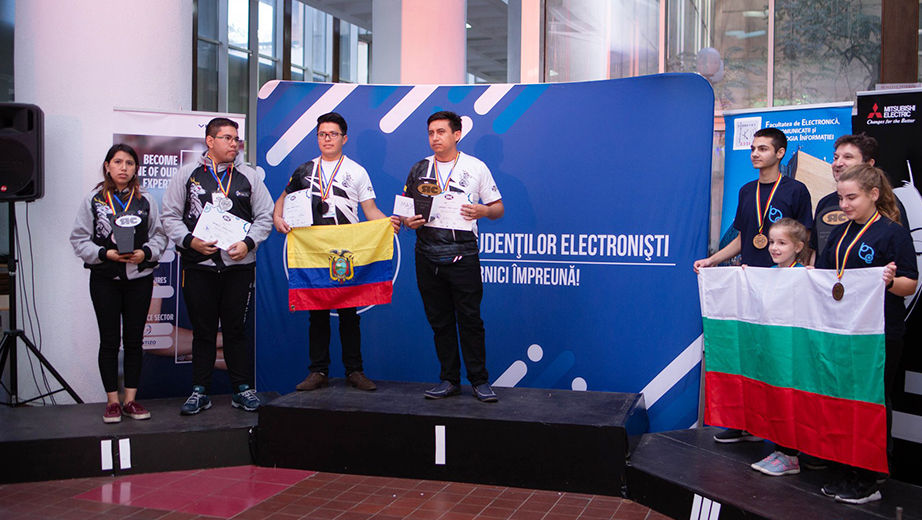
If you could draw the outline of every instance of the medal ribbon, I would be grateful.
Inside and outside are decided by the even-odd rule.
[[[758,230],[758,234],[762,234],[762,230],[764,225],[764,220],[771,205],[771,202],[781,179],[782,175],[780,173],[769,195],[764,212],[761,210],[760,193],[760,184],[762,183],[757,182],[756,194],[756,198]]]
[[[227,190],[230,186],[232,181],[233,169],[233,164],[229,164],[229,165],[220,179],[218,178],[217,173],[217,166],[214,160],[210,156],[208,157],[212,163],[212,170],[211,172],[218,185],[219,189],[225,197],[228,197]],[[228,179],[227,184],[227,188],[224,187],[223,180],[225,177]],[[228,174],[230,175],[228,178]]]
[[[438,168],[438,159],[435,157],[433,162],[437,180],[437,182],[439,185],[441,192],[445,192],[447,190],[449,183],[451,177],[454,169],[460,157],[460,152],[458,152],[450,170],[448,176],[445,180],[444,184],[442,184],[441,179],[441,175]]]
[[[346,156],[342,155],[335,166],[328,183],[324,187],[324,174],[322,166],[322,157],[318,164],[318,168],[320,173],[321,193],[321,198],[325,201],[328,197],[335,178],[345,157]]]
[[[118,197],[113,197],[111,191],[106,191],[106,200],[114,215],[118,214],[114,207],[113,200],[117,201],[120,206],[124,212],[128,210],[133,199],[134,191],[132,189],[128,202],[123,204]]]
[[[837,277],[840,281],[843,276],[846,262],[852,248],[860,239],[870,226],[872,224],[878,220],[880,216],[879,211],[875,211],[875,212],[865,225],[862,228],[847,248],[841,262],[841,268],[840,265],[840,257],[839,255],[840,247],[851,226],[852,222],[850,221],[845,231],[837,244],[835,253]]]

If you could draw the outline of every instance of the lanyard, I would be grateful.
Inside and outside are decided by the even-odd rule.
[[[839,255],[840,247],[851,226],[852,222],[850,221],[845,231],[838,241],[835,252],[837,277],[840,281],[843,276],[848,257],[852,248],[860,239],[873,223],[877,221],[880,217],[879,211],[875,211],[875,212],[865,225],[862,228],[847,248],[841,262],[841,268],[840,265],[840,257]]]
[[[126,212],[130,206],[133,199],[134,191],[133,189],[127,203],[122,203],[118,197],[113,197],[111,191],[106,191],[106,199],[109,206],[112,210],[113,214],[117,215],[118,213],[115,209],[113,202],[113,200],[117,202],[120,206],[122,208],[122,212]]]
[[[766,203],[766,207],[763,212],[761,208],[760,195],[760,184],[762,183],[757,182],[756,195],[756,204],[758,228],[758,233],[762,235],[762,230],[764,225],[764,221],[771,204],[773,197],[780,182],[782,175],[779,173],[778,179],[776,180]]]
[[[322,166],[322,157],[318,162],[318,169],[320,174],[321,194],[321,200],[326,200],[328,197],[335,178],[345,157],[343,154],[338,161],[328,181],[324,186],[324,174]]]
[[[441,192],[447,191],[448,185],[454,169],[460,157],[460,152],[458,152],[450,170],[448,176],[442,184],[441,178],[441,174],[438,167],[438,159],[434,157],[433,162],[437,180]]]
[[[224,196],[227,197],[227,192],[232,182],[233,168],[233,164],[229,164],[223,175],[218,179],[217,172],[217,165],[213,159],[209,156],[208,158],[212,161],[212,170],[211,172],[218,185],[219,189]],[[227,177],[227,188],[224,187],[223,180]]]

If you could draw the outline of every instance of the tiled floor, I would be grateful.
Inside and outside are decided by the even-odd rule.
[[[321,473],[305,471],[242,466],[207,470],[146,474],[123,477],[105,477],[7,485],[0,485],[0,519],[141,519],[182,520],[212,518],[243,520],[293,520],[297,519],[340,520],[505,520],[659,520],[668,518],[631,501],[612,497],[456,483]]]

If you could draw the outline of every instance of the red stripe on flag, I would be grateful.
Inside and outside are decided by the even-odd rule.
[[[392,281],[387,281],[355,286],[351,286],[331,288],[289,289],[289,308],[292,312],[296,311],[347,308],[391,303],[393,290]]]
[[[886,410],[884,406],[860,401],[848,400],[787,388],[776,387],[746,377],[717,372],[706,372],[706,387],[705,423],[713,425],[742,429],[786,447],[798,449],[815,456],[875,471],[888,472],[886,449]]]

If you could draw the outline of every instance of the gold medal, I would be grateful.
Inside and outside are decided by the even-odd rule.
[[[838,301],[842,300],[845,291],[844,286],[840,281],[834,284],[832,291],[832,295],[835,300]]]
[[[758,249],[764,249],[768,244],[768,238],[764,234],[760,233],[753,238],[753,245]]]

